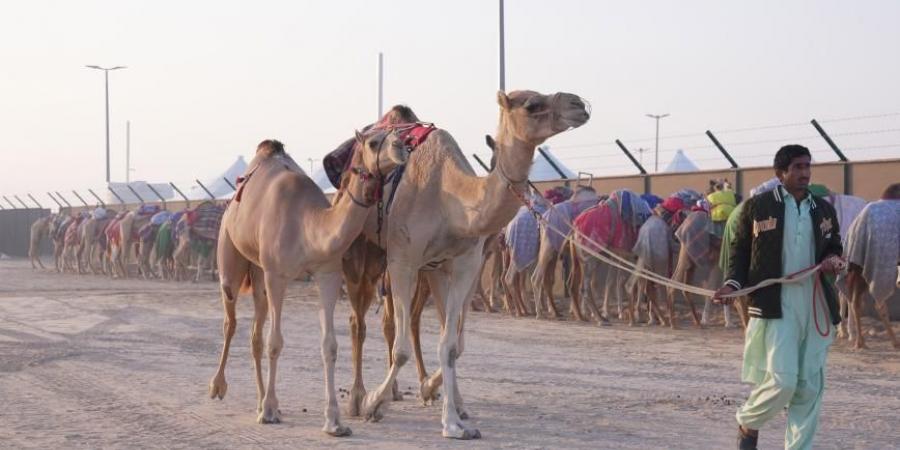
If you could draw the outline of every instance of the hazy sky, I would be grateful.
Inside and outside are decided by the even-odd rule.
[[[379,50],[385,54],[385,104],[407,103],[423,118],[451,131],[466,153],[488,154],[482,135],[495,132],[497,117],[497,0],[415,1],[50,1],[3,2],[0,21],[0,195],[102,186],[105,172],[103,74],[83,65],[127,65],[128,69],[110,73],[112,180],[125,179],[125,120],[132,121],[132,179],[181,182],[217,173],[242,154],[248,159],[261,139],[277,137],[304,168],[376,117],[376,61]],[[593,116],[589,124],[547,142],[570,168],[603,174],[636,172],[610,142],[619,137],[633,149],[653,146],[654,123],[645,113],[671,113],[662,123],[660,144],[661,169],[680,147],[703,168],[727,166],[702,133],[713,129],[742,165],[770,164],[772,153],[786,141],[809,144],[818,160],[835,159],[807,121],[818,117],[851,158],[900,157],[900,1],[528,1],[506,0],[507,88],[575,92],[593,103]],[[727,131],[769,125],[783,126],[746,131]],[[652,167],[652,152],[642,157]],[[874,118],[828,121],[878,115]]]

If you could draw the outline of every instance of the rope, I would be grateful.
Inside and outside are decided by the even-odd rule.
[[[679,282],[644,269],[611,251],[582,233],[564,215],[560,215],[573,232],[565,233],[551,224],[529,204],[523,196],[509,186],[514,195],[537,217],[539,222],[547,229],[554,232],[583,252],[605,263],[645,279],[667,287],[702,296],[712,298],[715,291]],[[734,298],[747,295],[759,289],[778,283],[798,283],[819,271],[820,263],[806,268],[783,277],[764,280],[756,285],[738,290],[726,295],[721,296],[721,298]],[[576,236],[600,249],[600,253],[585,246],[576,241]],[[561,214],[552,203],[549,208]]]

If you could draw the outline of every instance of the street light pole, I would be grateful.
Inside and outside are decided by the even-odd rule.
[[[109,127],[109,100],[108,77],[109,71],[121,69],[125,69],[125,66],[117,66],[109,68],[105,68],[94,65],[87,65],[84,67],[104,71],[105,85],[105,100],[106,122],[106,182],[110,183],[110,150]]]
[[[655,161],[654,172],[658,172],[659,140],[659,123],[660,119],[670,116],[671,115],[667,113],[660,115],[646,114],[647,117],[652,118],[656,120],[656,127],[655,150]]]

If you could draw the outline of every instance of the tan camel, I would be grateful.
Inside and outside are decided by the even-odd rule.
[[[138,242],[134,237],[139,229],[150,221],[152,214],[141,214],[140,209],[128,212],[123,219],[119,222],[120,232],[119,241],[114,243],[113,242],[111,256],[113,266],[118,268],[118,276],[125,278],[129,278],[128,267],[129,258],[133,253],[137,259],[139,249],[137,248]]]
[[[218,369],[209,385],[209,396],[223,398],[227,389],[224,373],[230,342],[236,328],[235,309],[237,294],[242,286],[252,288],[255,308],[251,340],[258,395],[258,423],[279,423],[280,417],[275,386],[278,359],[282,350],[281,310],[287,284],[302,274],[313,273],[320,290],[321,353],[324,366],[326,392],[325,425],[322,431],[335,436],[348,436],[352,431],[341,423],[334,383],[334,370],[337,348],[333,324],[333,311],[341,289],[341,257],[359,234],[381,183],[381,173],[405,161],[405,152],[392,146],[381,154],[382,133],[365,140],[351,161],[352,175],[347,193],[332,206],[318,187],[285,152],[280,142],[268,140],[260,144],[233,202],[227,208],[220,228],[217,253],[221,272],[221,295],[225,313],[224,342]],[[261,361],[263,350],[261,335],[267,314],[271,314],[272,322],[267,340],[269,363],[267,383],[263,384]]]
[[[82,259],[86,261],[86,265],[92,274],[96,274],[101,271],[103,263],[102,258],[103,251],[100,241],[103,231],[111,219],[111,214],[107,212],[107,215],[100,218],[91,217],[86,220],[82,229],[82,251],[84,255],[79,261],[79,272],[81,269]],[[95,267],[95,262],[100,262],[101,268]]]
[[[397,330],[392,351],[392,365],[383,383],[374,391],[366,395],[362,408],[367,418],[378,419],[400,369],[410,358],[411,308],[420,269],[424,274],[437,304],[444,306],[445,316],[439,348],[441,367],[423,386],[423,398],[427,398],[438,384],[431,381],[443,379],[444,399],[442,419],[444,437],[467,439],[480,437],[480,431],[463,425],[459,413],[464,411],[456,380],[455,365],[464,348],[462,331],[466,304],[479,271],[485,237],[499,231],[516,213],[529,171],[535,147],[554,135],[585,123],[590,118],[585,104],[578,96],[564,93],[544,95],[531,91],[517,91],[509,94],[497,93],[501,110],[497,136],[497,168],[486,178],[477,177],[453,138],[444,130],[433,131],[410,156],[405,175],[396,189],[396,195],[389,215],[385,217],[382,236],[378,237],[376,216],[370,214],[365,230],[370,242],[381,242],[388,249],[387,262],[396,317]]]
[[[42,270],[46,268],[43,264],[40,258],[40,245],[42,240],[49,236],[50,226],[56,216],[52,214],[47,216],[40,218],[33,223],[30,230],[29,256],[33,270],[37,268],[35,261],[39,265]]]

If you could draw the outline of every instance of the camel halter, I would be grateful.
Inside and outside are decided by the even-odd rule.
[[[373,179],[376,179],[376,176],[361,166],[351,167],[351,172],[359,177],[363,183],[365,183]],[[380,196],[376,196],[378,197],[375,202],[369,203],[364,203],[355,198],[348,188],[347,194],[353,203],[357,205],[364,208],[369,208],[380,202]]]

